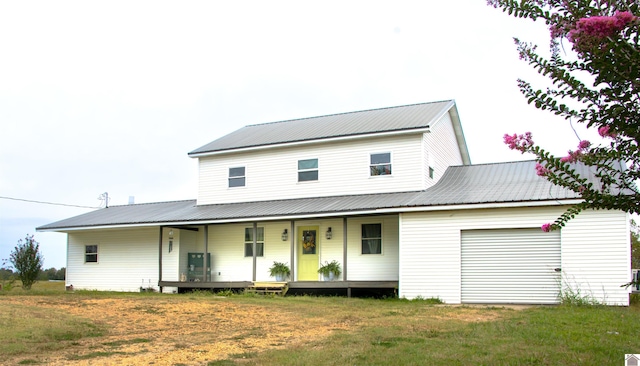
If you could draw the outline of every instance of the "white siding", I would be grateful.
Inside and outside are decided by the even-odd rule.
[[[138,229],[117,229],[84,231],[72,232],[68,234],[68,263],[66,285],[72,285],[76,289],[102,290],[109,291],[139,291],[140,286],[158,288],[158,228],[140,228]],[[98,245],[98,263],[84,263],[85,245]]]
[[[173,229],[172,251],[169,253],[169,228],[164,228],[163,231],[162,264],[162,281],[179,281],[180,251],[180,230]],[[179,290],[175,287],[164,287],[162,292],[169,293],[173,293]]]
[[[448,166],[462,165],[463,161],[461,156],[450,115],[447,112],[442,118],[431,127],[429,133],[425,133],[423,138],[424,154],[424,169],[425,189],[435,184],[442,176]],[[434,178],[429,178],[429,164],[433,164],[434,172]]]
[[[630,289],[621,288],[620,285],[631,281],[630,260],[630,241],[629,218],[623,211],[589,211],[581,213],[578,218],[570,221],[562,231],[562,263],[563,285],[565,291],[569,290],[575,293],[578,289],[582,295],[591,296],[595,299],[613,305],[628,305]]]
[[[399,246],[398,241],[399,235],[398,216],[379,216],[352,218],[348,218],[348,229],[347,233],[348,239],[348,259],[347,267],[348,269],[347,280],[360,281],[381,281],[386,280],[393,281],[398,280],[398,266]],[[378,223],[382,224],[382,254],[362,254],[362,224],[373,224]]]
[[[461,230],[492,229],[539,228],[542,224],[554,221],[567,206],[553,207],[536,207],[405,213],[401,215],[401,232],[399,295],[410,299],[418,296],[427,297],[438,297],[447,303],[461,303]],[[584,294],[587,289],[598,289],[608,297],[604,300],[609,304],[628,304],[628,297],[619,286],[629,281],[630,273],[628,258],[630,246],[626,226],[627,217],[624,213],[607,211],[583,212],[574,219],[561,231],[562,259],[562,275],[570,278],[577,275],[577,268],[583,268],[576,281]],[[620,259],[611,258],[610,252],[615,253]],[[609,238],[606,245],[602,245],[603,238]],[[602,220],[608,225],[593,224]],[[584,253],[580,248],[587,249]]]
[[[339,195],[390,192],[417,190],[424,188],[422,134],[412,134],[390,137],[306,145],[298,147],[275,148],[250,152],[203,157],[199,159],[199,181],[198,204],[211,204]],[[370,153],[392,152],[392,174],[388,176],[370,176]],[[319,174],[319,181],[297,182],[297,160],[318,158]],[[228,173],[229,167],[245,166],[246,187],[228,188]]]

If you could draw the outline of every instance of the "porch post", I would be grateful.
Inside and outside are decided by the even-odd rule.
[[[291,276],[289,280],[294,281],[295,277],[295,265],[294,267],[295,259],[295,237],[296,235],[294,231],[295,227],[295,225],[294,220],[290,220],[290,227],[289,231],[290,235],[290,250]]]
[[[159,226],[159,260],[158,267],[159,271],[158,276],[159,274],[158,281],[158,285],[162,280],[162,251],[163,231],[163,226]],[[159,286],[159,292],[162,293],[162,288],[163,287]]]
[[[347,242],[347,219],[345,216],[343,219],[343,281],[347,281],[347,250],[348,247]]]
[[[203,269],[203,282],[208,282],[207,272],[208,266],[209,265],[207,260],[208,248],[208,225],[204,225],[204,248]]]
[[[257,264],[257,258],[256,254],[257,248],[257,222],[253,222],[253,244],[252,242],[253,248],[252,252],[253,256],[253,271],[252,280],[256,282]]]

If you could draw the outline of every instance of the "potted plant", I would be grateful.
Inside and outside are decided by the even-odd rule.
[[[275,277],[276,281],[280,282],[285,281],[286,277],[290,276],[290,269],[286,263],[274,261],[273,265],[269,268],[270,274],[270,276]]]
[[[339,277],[341,273],[340,263],[335,260],[330,262],[326,262],[318,269],[318,273],[322,275],[324,281],[332,281]]]

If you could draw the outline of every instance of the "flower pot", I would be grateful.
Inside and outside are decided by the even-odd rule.
[[[334,272],[330,272],[327,274],[323,274],[323,281],[334,281],[336,276],[335,276]]]
[[[286,278],[287,277],[283,274],[276,274],[275,277],[276,281],[279,282],[284,282]]]

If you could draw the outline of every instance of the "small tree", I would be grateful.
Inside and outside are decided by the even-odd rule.
[[[544,21],[550,30],[550,58],[539,56],[534,45],[515,39],[521,59],[525,60],[540,74],[549,78],[553,85],[545,89],[538,88],[523,80],[518,80],[519,88],[529,103],[542,110],[547,110],[572,122],[582,123],[598,132],[607,141],[599,145],[583,140],[564,157],[556,157],[534,143],[530,133],[505,135],[503,140],[512,149],[534,154],[538,163],[537,174],[556,184],[579,193],[584,201],[570,208],[554,222],[543,225],[542,229],[547,231],[561,228],[583,209],[613,209],[640,214],[640,190],[636,184],[640,177],[640,30],[640,1],[636,0],[488,0],[488,3],[517,17]],[[598,184],[577,172],[575,162],[591,168],[597,178]],[[563,43],[566,39],[572,47],[572,53],[566,54]]]
[[[18,243],[18,244],[10,254],[10,260],[16,272],[18,277],[21,281],[24,289],[29,290],[36,281],[41,270],[44,259],[39,250],[39,243],[34,240],[33,236],[26,235],[24,242],[21,238]]]

